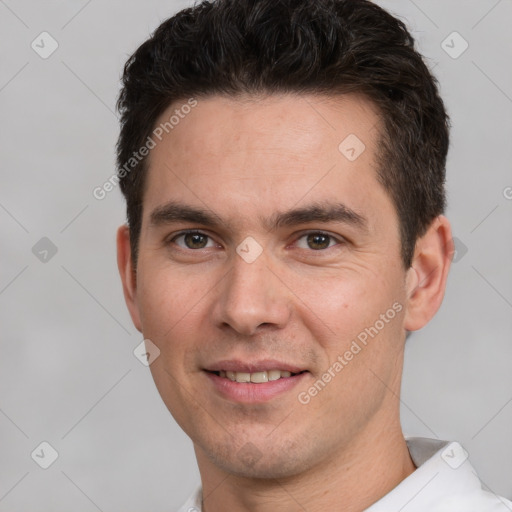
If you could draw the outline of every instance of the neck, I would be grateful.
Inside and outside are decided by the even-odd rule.
[[[365,432],[352,440],[349,447],[331,455],[328,460],[323,460],[316,465],[299,474],[284,478],[274,479],[250,479],[227,473],[214,466],[200,449],[196,446],[196,453],[201,474],[203,490],[203,512],[220,512],[226,510],[241,510],[251,512],[270,512],[279,507],[280,512],[295,512],[298,508],[314,512],[326,511],[361,512],[380,499],[414,471],[415,467],[412,461],[396,415],[396,422],[382,429],[384,423],[377,421],[373,424],[381,428],[368,427]]]

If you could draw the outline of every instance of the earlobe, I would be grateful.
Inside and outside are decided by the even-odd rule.
[[[124,225],[118,228],[117,235],[117,259],[118,267],[122,283],[125,300],[133,322],[136,329],[142,332],[142,327],[141,325],[137,299],[137,287],[136,276],[133,267],[131,254],[130,237],[130,231],[128,225]]]
[[[453,255],[453,243],[450,224],[447,218],[441,215],[434,219],[424,236],[417,240],[413,261],[406,278],[407,303],[404,324],[404,328],[409,331],[415,331],[425,326],[433,317],[441,305],[445,291],[448,273]]]

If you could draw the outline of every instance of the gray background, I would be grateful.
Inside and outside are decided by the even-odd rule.
[[[132,354],[142,337],[132,326],[124,304],[115,259],[114,231],[124,220],[124,206],[117,188],[99,202],[91,193],[113,174],[118,123],[114,108],[123,62],[161,21],[191,2],[153,0],[142,2],[68,0],[30,1],[0,0],[0,106],[1,110],[0,273],[1,356],[0,367],[0,511],[173,511],[184,501],[199,480],[191,443],[162,404],[149,372]],[[439,80],[453,125],[448,167],[448,210],[458,247],[457,262],[453,264],[444,305],[431,323],[408,340],[402,399],[404,433],[462,441],[487,488],[512,499],[512,278],[512,156],[512,95],[511,36],[512,4],[511,0],[445,1],[400,0],[381,3],[406,20]],[[53,445],[60,457],[45,471],[30,456],[43,440]],[[49,32],[60,46],[45,60],[30,47],[43,30]],[[49,238],[59,252],[44,254],[45,240],[32,249],[43,236]],[[466,51],[455,59],[463,44],[456,31],[470,44]]]

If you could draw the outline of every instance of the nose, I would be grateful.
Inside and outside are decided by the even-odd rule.
[[[250,336],[255,334],[264,329],[279,329],[287,326],[291,313],[291,299],[289,290],[277,274],[268,265],[268,260],[263,253],[256,261],[251,263],[247,262],[235,253],[230,270],[220,284],[219,295],[214,308],[214,318],[215,324],[224,329],[229,327],[241,335]]]

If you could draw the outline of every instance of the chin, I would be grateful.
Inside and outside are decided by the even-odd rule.
[[[215,464],[220,467],[226,472],[242,478],[261,479],[282,479],[296,475],[304,471],[304,466],[299,464],[292,466],[289,462],[283,464],[283,461],[262,462],[258,462],[251,464],[238,460],[232,460],[226,461],[214,460]]]
[[[207,454],[212,463],[226,472],[243,478],[264,479],[280,479],[294,476],[303,472],[309,467],[307,454],[300,453],[298,447],[278,447],[275,442],[265,447],[260,444],[257,446],[249,441],[236,451],[232,443],[219,450],[218,444],[214,450],[206,450]]]

